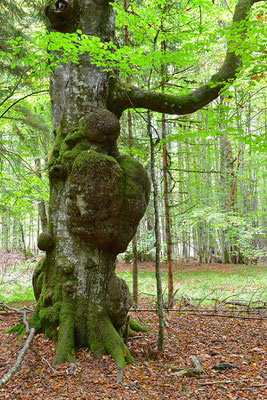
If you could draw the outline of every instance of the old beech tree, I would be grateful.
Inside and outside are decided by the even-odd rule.
[[[57,342],[56,363],[75,361],[75,347],[89,347],[97,357],[109,352],[123,371],[126,362],[131,362],[132,358],[123,340],[124,329],[128,323],[132,329],[142,329],[127,316],[131,305],[131,297],[126,283],[115,275],[115,263],[117,254],[126,250],[146,209],[150,192],[150,183],[146,172],[142,165],[131,157],[119,154],[117,144],[120,132],[119,119],[123,111],[129,108],[144,108],[163,113],[181,115],[195,112],[216,98],[226,83],[235,79],[235,74],[241,63],[240,57],[228,50],[222,67],[210,80],[214,84],[206,84],[189,94],[175,97],[167,94],[141,90],[135,87],[121,87],[102,69],[90,63],[90,54],[81,55],[78,63],[61,64],[51,76],[51,98],[56,139],[49,163],[50,195],[48,230],[38,237],[38,247],[45,252],[45,256],[34,272],[33,283],[37,304],[33,319],[35,328]],[[64,33],[81,31],[86,34],[99,37],[103,42],[114,40],[115,28],[115,13],[108,0],[48,0],[45,11],[53,30]],[[256,0],[239,0],[234,11],[233,22],[239,24],[245,17]],[[244,28],[240,35],[245,38],[246,33]]]

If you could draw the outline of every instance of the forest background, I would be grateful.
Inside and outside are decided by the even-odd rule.
[[[85,36],[81,32],[65,35],[46,32],[43,10],[45,1],[2,0],[0,4],[0,69],[1,73],[0,96],[0,207],[1,287],[0,300],[33,300],[33,292],[29,285],[32,268],[31,257],[37,253],[37,235],[47,227],[48,188],[47,165],[54,141],[49,94],[49,74],[57,65],[57,51],[64,52],[65,61],[78,62],[79,53],[89,49],[93,62],[128,84],[176,95],[186,94],[207,81],[223,62],[227,43],[238,54],[242,55],[243,66],[234,83],[226,87],[218,99],[191,115],[173,116],[132,109],[121,117],[120,152],[135,156],[151,174],[151,150],[155,157],[155,183],[148,208],[131,246],[119,259],[128,262],[155,262],[155,246],[159,244],[162,270],[167,262],[170,272],[173,263],[181,261],[181,271],[175,275],[175,284],[186,276],[190,295],[199,288],[203,291],[201,299],[183,296],[179,311],[166,321],[167,341],[162,364],[168,361],[176,363],[191,354],[192,347],[212,376],[213,355],[220,362],[224,350],[226,362],[234,356],[243,369],[241,377],[246,378],[247,390],[252,390],[255,378],[259,389],[266,387],[261,374],[264,352],[261,346],[264,300],[263,271],[261,267],[266,260],[266,22],[266,2],[256,3],[244,24],[248,30],[246,42],[234,42],[235,32],[229,29],[235,1],[192,0],[188,1],[119,1],[113,4],[117,11],[117,43],[101,43],[99,39]],[[41,348],[42,360],[36,376],[27,375],[30,369],[26,369],[9,388],[10,398],[23,398],[27,390],[35,390],[40,371],[51,384],[47,389],[60,391],[64,373],[71,389],[88,390],[88,380],[96,389],[112,390],[106,384],[110,371],[109,358],[105,355],[99,364],[107,370],[104,385],[97,365],[85,350],[78,353],[79,382],[68,372],[51,367],[54,348],[47,345],[46,338],[36,335],[34,341]],[[150,392],[147,376],[152,376],[160,399],[165,387],[183,391],[183,386],[171,372],[166,373],[166,366],[153,363],[153,356],[157,360],[158,354],[155,349],[156,318],[146,318],[145,322],[152,327],[147,339],[142,338],[142,345],[129,343],[138,364],[126,376],[125,390]],[[218,304],[226,305],[226,300],[245,299],[248,303],[238,303],[242,311],[223,309],[224,317],[251,319],[244,324],[225,322],[217,323],[215,319],[203,323],[203,304],[209,304],[211,295],[215,296],[212,313],[218,314]],[[139,273],[142,289],[151,295],[151,268],[146,264]],[[156,199],[159,209],[159,242],[154,238],[155,212],[152,198],[157,189]],[[2,345],[12,349],[3,356],[1,367],[6,370],[14,348],[3,333]],[[195,276],[200,263],[213,263],[217,265],[205,275],[199,275],[195,283],[190,266]],[[23,254],[29,261],[13,268],[9,264],[13,252]],[[220,342],[222,332],[228,335],[218,352],[211,348]],[[119,274],[129,280],[130,273],[119,263]],[[232,349],[228,336],[232,335],[239,340]],[[27,360],[28,364],[37,360],[32,353]],[[244,263],[251,266],[237,269],[233,266]],[[4,320],[3,326],[10,327],[12,321]],[[237,293],[232,290],[243,285],[242,292]],[[206,278],[212,282],[214,289],[206,285]],[[83,383],[80,371],[87,371]],[[141,299],[140,306],[151,307]],[[190,315],[191,310],[199,315],[195,318]],[[233,366],[238,377],[240,367]],[[257,392],[249,398],[261,398]],[[180,288],[178,295],[185,292],[185,287]],[[59,377],[61,373],[57,388],[53,383]],[[121,388],[114,387],[116,397]],[[218,263],[231,264],[218,268]],[[236,395],[236,389],[232,387],[232,395]],[[2,259],[8,253],[8,262]],[[62,386],[62,396],[67,391]]]
[[[46,165],[53,145],[53,134],[49,98],[49,74],[58,61],[48,50],[63,48],[66,61],[78,62],[77,40],[85,49],[90,41],[90,53],[95,63],[111,72],[116,77],[119,68],[122,80],[139,86],[172,94],[186,94],[206,80],[223,61],[226,45],[232,38],[228,28],[232,15],[234,1],[219,3],[207,0],[175,1],[116,2],[118,42],[112,50],[110,44],[103,45],[96,37],[85,38],[81,33],[60,35],[46,32],[42,1],[5,1],[0,4],[0,18],[2,25],[0,40],[1,53],[0,58],[1,81],[0,92],[0,151],[1,155],[0,200],[1,215],[0,228],[0,246],[3,251],[18,251],[28,255],[37,252],[36,239],[47,223],[48,182]],[[150,143],[148,135],[148,119],[152,120],[152,141],[156,157],[155,172],[158,189],[160,228],[161,261],[181,260],[188,261],[255,264],[266,256],[266,206],[267,202],[266,179],[266,43],[265,39],[266,13],[264,1],[254,6],[247,21],[248,37],[245,43],[235,45],[235,51],[242,54],[243,66],[234,84],[226,88],[218,99],[192,115],[168,116],[133,109],[123,114],[120,150],[137,158],[150,173]],[[154,209],[151,201],[133,243],[135,257],[140,261],[151,261],[155,258]],[[132,249],[130,245],[122,257],[126,261],[132,261]]]

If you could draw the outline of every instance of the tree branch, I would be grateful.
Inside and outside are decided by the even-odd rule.
[[[25,307],[21,309],[19,309],[12,307],[8,306],[2,302],[0,302],[0,307],[2,307],[8,310],[10,310],[14,311],[23,315],[23,323],[25,326],[25,332],[26,334],[29,333],[30,327],[29,329],[29,325],[27,321],[26,312],[29,311],[34,311],[32,310],[26,309]]]
[[[129,108],[143,108],[158,112],[169,114],[175,114],[180,115],[192,113],[202,108],[218,97],[220,93],[227,83],[231,83],[236,79],[236,75],[239,69],[242,65],[241,56],[236,54],[228,48],[235,42],[231,41],[228,45],[226,56],[223,64],[219,70],[211,77],[210,81],[197,89],[186,95],[174,96],[163,93],[159,93],[130,86],[121,88],[116,82],[111,90],[108,102],[108,108],[117,115],[121,115],[123,111]],[[253,4],[263,0],[238,0],[234,13],[232,23],[232,28],[236,29],[239,24],[244,21]],[[247,29],[242,27],[238,35],[241,40],[245,40]]]
[[[21,351],[18,356],[16,361],[12,368],[4,375],[0,381],[0,388],[6,384],[17,371],[19,368],[23,360],[33,338],[35,333],[35,329],[33,328],[30,329],[29,326],[28,322],[26,318],[26,312],[27,310],[24,306],[24,309],[18,309],[11,307],[8,306],[1,302],[0,307],[17,312],[23,314],[23,322],[25,326],[25,333],[29,333],[29,334],[25,343]]]
[[[47,93],[50,91],[47,89],[43,90],[41,90],[30,93],[20,98],[15,101],[8,107],[7,108],[0,116],[0,120],[11,108],[22,100],[26,99],[28,97],[42,93]]]

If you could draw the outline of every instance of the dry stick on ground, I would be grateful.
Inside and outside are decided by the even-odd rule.
[[[1,387],[7,383],[16,372],[19,368],[23,360],[26,353],[33,338],[35,333],[35,329],[33,328],[31,328],[27,339],[23,348],[19,354],[16,361],[14,365],[3,377],[0,382],[0,387]]]
[[[59,374],[58,371],[56,371],[46,359],[42,356],[41,357],[48,365],[53,372],[55,374]]]
[[[30,329],[29,326],[26,316],[26,312],[27,312],[26,308],[22,309],[18,309],[8,306],[5,304],[1,302],[0,307],[5,308],[3,309],[14,311],[23,315],[23,323],[25,326],[25,333],[29,333],[29,334],[24,346],[18,356],[16,361],[14,365],[3,377],[0,381],[0,387],[6,384],[16,372],[19,368],[22,362],[31,342],[33,338],[35,333],[35,329],[33,328]]]
[[[248,380],[244,379],[240,379],[242,380],[221,380],[217,381],[201,382],[197,383],[202,386],[209,385],[223,384],[223,383],[227,384],[243,382],[248,382]]]
[[[204,373],[204,369],[200,362],[196,356],[192,356],[190,357],[193,368],[183,369],[179,369],[178,372],[173,373],[177,376],[183,376],[192,377],[200,375]]]
[[[254,384],[247,387],[247,389],[261,387],[267,388],[267,383],[263,383],[265,384]]]
[[[189,315],[195,315],[201,317],[214,317],[233,318],[237,319],[254,320],[258,320],[263,321],[261,320],[266,320],[267,318],[265,315],[258,317],[252,315],[257,313],[250,313],[251,316],[249,317],[244,316],[240,315],[236,315],[230,314],[225,311],[221,314],[215,313],[209,310],[200,310],[180,309],[168,309],[167,311],[169,312],[186,313]],[[156,313],[158,312],[154,309],[141,309],[135,310],[131,309],[132,314],[133,313],[144,312],[149,312]]]

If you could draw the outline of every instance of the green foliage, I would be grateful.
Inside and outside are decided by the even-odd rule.
[[[31,282],[29,282],[27,286],[23,284],[17,283],[12,283],[11,288],[9,283],[5,284],[1,284],[0,299],[2,301],[4,301],[8,303],[19,302],[24,302],[33,301],[34,299],[34,295]]]
[[[35,102],[29,103],[24,101],[24,104],[19,104],[10,110],[8,117],[0,120],[0,124],[2,131],[0,138],[0,152],[2,159],[2,168],[0,178],[0,208],[14,218],[21,219],[25,213],[31,215],[35,215],[35,209],[31,206],[43,200],[48,200],[48,181],[46,175],[44,162],[52,143],[50,132],[48,106],[39,102]],[[40,114],[36,114],[39,110]]]
[[[204,304],[210,304],[209,298],[226,299],[261,301],[266,301],[266,289],[264,285],[266,278],[267,271],[266,267],[246,266],[234,266],[232,272],[216,270],[191,270],[186,266],[181,266],[174,272],[174,286],[177,291],[176,298],[187,296],[194,301],[194,298],[205,298]],[[25,302],[34,300],[31,282],[31,273],[26,274],[22,264],[19,271],[16,267],[15,282],[13,284],[1,282],[0,291],[0,301],[11,302]],[[156,297],[156,286],[155,273],[150,271],[141,270],[139,273],[139,293],[146,297]],[[125,279],[130,289],[132,286],[132,274],[130,270],[123,272],[119,272],[118,276]],[[167,270],[163,269],[161,271],[164,290],[164,297],[167,296]]]
[[[153,70],[155,74],[155,79],[158,80],[158,72],[163,64],[171,66],[169,80],[171,85],[173,73],[177,76],[187,70],[187,80],[196,79],[193,69],[198,66],[204,53],[204,67],[201,71],[202,79],[207,70],[210,75],[210,52],[215,58],[215,66],[221,62],[223,54],[220,48],[218,52],[218,45],[222,39],[230,41],[238,39],[234,49],[237,53],[243,44],[242,38],[239,33],[248,25],[251,31],[256,33],[256,38],[261,39],[264,34],[264,25],[257,20],[250,22],[245,21],[241,26],[225,28],[231,17],[229,10],[215,4],[211,6],[209,1],[200,0],[191,2],[189,7],[180,3],[159,0],[155,1],[147,0],[143,2],[129,2],[126,11],[120,3],[113,3],[117,16],[118,45],[112,42],[103,42],[97,37],[84,34],[81,30],[71,34],[36,30],[31,35],[30,41],[20,36],[9,42],[12,68],[29,66],[33,68],[34,72],[31,76],[31,80],[37,80],[41,77],[48,74],[62,62],[79,62],[79,55],[88,52],[92,63],[112,73],[119,79],[116,71],[120,71],[121,79],[134,74],[134,79],[147,75]],[[248,56],[255,40],[251,33],[247,46],[244,51],[248,63]],[[130,41],[129,45],[124,43],[124,31],[126,27]],[[164,39],[168,44],[168,51],[162,51],[161,43]],[[186,93],[190,87],[182,84],[179,89]],[[260,52],[264,51],[259,43]],[[221,23],[217,23],[214,14]]]
[[[1,274],[0,275],[0,301],[12,303],[13,302],[26,302],[34,300],[34,296],[33,291],[31,278],[34,265],[31,261],[26,261],[15,264],[14,266],[5,268],[2,264],[0,267]]]
[[[1,129],[0,140],[1,171],[0,178],[0,205],[2,220],[6,220],[8,225],[14,226],[13,233],[17,229],[16,225],[28,218],[36,218],[36,209],[39,202],[48,198],[48,183],[44,169],[44,163],[52,144],[50,108],[46,98],[37,98],[32,95],[40,92],[39,86],[43,86],[41,92],[45,92],[48,87],[48,80],[43,77],[36,82],[35,65],[27,48],[32,48],[33,44],[31,37],[33,30],[39,25],[41,31],[43,26],[39,14],[41,1],[7,1],[0,3],[0,22],[4,28],[0,35],[0,71],[1,75],[0,94],[0,125]],[[12,42],[21,47],[19,52],[13,51]],[[26,47],[20,46],[20,43],[27,43]],[[9,230],[9,238],[11,235],[11,226]]]

